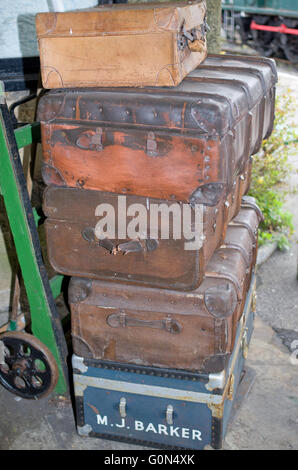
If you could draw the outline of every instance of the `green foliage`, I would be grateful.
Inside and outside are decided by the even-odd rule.
[[[295,109],[295,102],[290,92],[279,96],[276,100],[275,123],[274,129],[270,137],[263,141],[261,150],[254,157],[251,186],[249,194],[255,198],[264,216],[264,222],[260,225],[259,236],[259,243],[260,245],[270,242],[277,241],[279,249],[287,249],[289,246],[289,238],[293,232],[292,214],[283,208],[285,197],[289,190],[285,183],[286,183],[293,169],[289,161],[289,157],[290,153],[297,144],[297,135],[294,126],[289,126],[289,119]]]

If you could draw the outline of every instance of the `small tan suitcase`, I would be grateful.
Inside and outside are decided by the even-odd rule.
[[[184,2],[104,5],[93,9],[58,13],[39,13],[36,18],[36,27],[40,52],[42,83],[45,88],[131,86],[177,86],[187,74],[193,70],[205,59],[207,52],[205,35],[206,29],[205,17],[206,11],[206,0]]]

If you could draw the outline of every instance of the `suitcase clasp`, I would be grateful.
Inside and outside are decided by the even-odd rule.
[[[172,405],[168,405],[166,411],[166,421],[168,425],[173,425],[173,407]]]
[[[146,152],[148,156],[153,157],[157,156],[159,155],[157,149],[157,144],[155,136],[155,134],[151,131],[149,132],[148,133],[146,147]]]
[[[181,49],[187,45],[191,52],[202,52],[207,49],[206,48],[205,33],[206,31],[204,27],[200,30],[195,28],[191,30],[187,31],[185,28],[185,25],[183,25],[182,32],[182,37],[186,39],[185,43],[180,39],[178,46],[179,44]]]
[[[126,399],[123,397],[120,398],[119,406],[119,410],[121,418],[125,418],[126,416]]]
[[[242,352],[244,359],[247,359],[248,355],[248,350],[249,348],[247,336],[247,329],[246,327],[242,338]]]
[[[233,373],[230,378],[230,380],[227,393],[227,399],[231,401],[233,400],[233,397],[235,389],[235,378]]]

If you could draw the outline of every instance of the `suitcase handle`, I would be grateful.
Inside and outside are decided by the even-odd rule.
[[[182,329],[181,325],[175,320],[170,317],[166,317],[165,319],[161,320],[150,321],[133,318],[129,317],[123,310],[118,314],[112,314],[108,316],[106,320],[108,325],[113,328],[141,327],[145,327],[149,328],[165,330],[172,334],[179,334]]]
[[[90,150],[101,151],[103,150],[102,137],[103,132],[101,128],[96,128],[94,133],[87,132],[83,133],[77,138],[75,143],[77,147],[78,147],[83,150]]]
[[[204,51],[206,47],[206,43],[202,40],[199,40],[197,39],[193,41],[189,41],[188,39],[188,48],[193,52],[202,52]]]
[[[115,255],[119,254],[126,255],[129,253],[144,252],[153,251],[157,249],[158,245],[158,241],[154,239],[137,240],[133,240],[115,245],[111,240],[107,239],[96,239],[95,232],[93,227],[86,227],[82,232],[83,238],[90,243],[95,242],[104,248],[112,254]]]
[[[184,38],[186,39],[186,43],[191,52],[202,52],[206,50],[206,42],[205,37],[208,26],[206,22],[202,26],[200,30],[195,28],[189,31],[185,30],[185,25],[183,25],[182,33]]]
[[[158,246],[158,241],[154,239],[146,239],[144,240],[131,240],[127,242],[117,245],[116,250],[117,248],[117,253],[121,253],[125,255],[131,252],[141,252],[154,251]]]

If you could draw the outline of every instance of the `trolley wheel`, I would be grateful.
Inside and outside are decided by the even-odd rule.
[[[55,388],[58,378],[58,370],[56,362],[52,354],[46,346],[35,337],[26,333],[20,332],[7,332],[0,335],[0,383],[7,389],[13,393],[23,398],[30,399],[39,399],[46,396]]]

